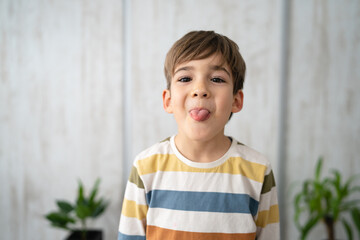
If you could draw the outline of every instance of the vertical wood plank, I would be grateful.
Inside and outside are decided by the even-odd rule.
[[[89,225],[104,228],[106,237],[110,239],[116,238],[119,212],[120,194],[113,189],[121,186],[122,163],[121,158],[121,112],[122,42],[121,1],[39,1],[1,1],[1,8],[1,62],[1,110],[0,129],[1,168],[0,173],[2,182],[0,191],[7,197],[1,199],[1,230],[3,239],[60,239],[67,233],[50,227],[48,222],[44,220],[44,214],[55,208],[55,199],[76,199],[77,179],[81,179],[89,189],[97,177],[102,177],[101,193],[113,201],[104,217]]]
[[[324,156],[324,164],[323,175],[328,174],[329,168],[337,168],[347,179],[350,175],[360,173],[360,162],[358,157],[360,142],[360,95],[356,93],[360,87],[360,23],[359,19],[360,7],[360,1],[347,1],[343,2],[331,1],[293,1],[291,25],[291,35],[289,98],[288,145],[287,154],[288,164],[287,173],[288,185],[296,181],[300,181],[313,176],[316,162],[319,156]],[[320,224],[308,238],[314,239],[325,238],[325,232]],[[299,235],[294,225],[288,222],[288,238]],[[293,209],[291,196],[289,192],[288,206],[289,210],[288,219],[293,220]],[[345,238],[346,234],[338,223],[337,238]]]

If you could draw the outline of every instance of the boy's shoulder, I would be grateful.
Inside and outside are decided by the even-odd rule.
[[[270,163],[266,156],[254,149],[240,142],[233,138],[232,138],[234,142],[232,152],[233,157],[239,157],[247,161],[260,164],[262,165],[266,165],[266,166],[270,165]]]
[[[141,153],[138,153],[134,161],[147,158],[155,155],[164,154],[171,154],[172,152],[171,146],[170,145],[170,141],[171,137],[169,137],[157,143],[156,143],[140,152]]]

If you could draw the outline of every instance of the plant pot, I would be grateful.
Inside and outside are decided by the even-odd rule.
[[[100,230],[88,230],[86,233],[85,238],[82,238],[82,231],[78,230],[77,231],[73,231],[66,239],[67,240],[102,240],[102,231]]]

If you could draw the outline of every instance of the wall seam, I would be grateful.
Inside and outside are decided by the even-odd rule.
[[[281,16],[280,21],[281,26],[280,37],[280,86],[279,106],[280,110],[279,115],[278,137],[279,135],[278,144],[278,162],[279,170],[278,187],[280,218],[280,229],[281,239],[286,239],[286,228],[287,230],[286,218],[287,209],[286,202],[286,171],[287,167],[286,161],[287,145],[287,141],[288,101],[288,74],[289,67],[288,63],[289,59],[289,36],[290,9],[290,1],[286,0],[281,0],[281,8],[280,12]]]
[[[132,47],[131,40],[131,0],[123,0],[123,30],[123,55],[122,59],[123,63],[122,94],[122,104],[123,108],[122,117],[122,167],[123,189],[125,189],[128,177],[132,162],[132,112],[131,103],[132,95],[132,91],[131,60],[131,51]]]

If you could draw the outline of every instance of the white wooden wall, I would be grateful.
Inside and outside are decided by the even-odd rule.
[[[290,45],[288,103],[287,161],[286,166],[287,192],[286,196],[293,192],[289,185],[295,181],[305,179],[313,176],[316,162],[319,156],[324,156],[324,175],[332,168],[336,168],[343,173],[344,178],[360,173],[360,160],[359,156],[360,136],[360,1],[305,1],[297,0],[292,2],[290,25]],[[287,198],[288,220],[285,225],[288,232],[288,239],[296,233],[292,220],[293,198]],[[317,229],[312,232],[308,239],[325,239],[325,227],[320,225]],[[347,239],[340,222],[337,230],[339,239]]]
[[[280,90],[281,54],[282,10],[280,0],[253,1],[249,0],[178,0],[172,1],[162,0],[50,1],[0,0],[0,225],[1,239],[60,239],[65,236],[65,232],[51,228],[42,216],[55,207],[54,200],[58,198],[74,199],[77,181],[80,177],[89,187],[97,177],[102,177],[101,192],[111,200],[110,208],[93,226],[104,228],[106,240],[116,239],[124,182],[133,157],[144,148],[175,133],[177,128],[172,116],[163,112],[161,94],[166,85],[163,70],[164,57],[173,42],[190,30],[205,29],[225,34],[237,42],[248,67],[245,85],[245,105],[243,111],[235,115],[228,124],[226,132],[246,144],[264,153],[272,162],[277,176],[279,176],[279,140]],[[292,223],[292,203],[290,183],[311,176],[318,155],[325,156],[325,169],[337,167],[346,175],[360,172],[360,163],[357,157],[360,144],[360,98],[356,91],[360,88],[360,1],[306,1],[294,0],[290,2],[289,22],[288,103],[285,132],[286,140],[285,184],[282,190],[286,199],[281,209],[286,208],[284,239],[295,239],[298,234]],[[324,237],[324,230],[318,227],[312,235],[314,239]]]
[[[52,229],[43,216],[51,210],[55,209],[55,199],[76,199],[77,179],[82,179],[85,185],[90,187],[98,176],[102,178],[101,193],[111,200],[111,204],[106,214],[95,226],[105,228],[107,240],[116,238],[122,178],[122,134],[121,122],[122,106],[121,101],[122,79],[122,1],[45,1],[37,0],[27,1],[1,0],[0,5],[0,90],[0,208],[0,225],[1,239],[19,240],[24,239],[63,239],[65,231]]]

